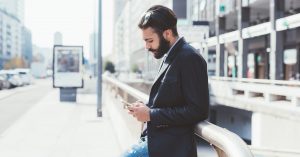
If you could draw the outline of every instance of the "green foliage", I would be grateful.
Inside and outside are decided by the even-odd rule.
[[[133,64],[131,67],[131,71],[135,73],[136,73],[140,72],[139,68],[137,64]]]
[[[104,69],[105,71],[109,71],[111,73],[115,73],[115,65],[110,61],[106,61],[105,64]]]

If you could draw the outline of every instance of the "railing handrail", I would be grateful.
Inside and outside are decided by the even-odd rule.
[[[111,77],[104,75],[103,76],[103,80],[106,81],[110,82],[110,83],[114,84],[120,88],[121,89],[125,91],[130,95],[134,97],[139,100],[143,101],[143,102],[147,101],[148,97],[148,95],[128,85]]]
[[[238,136],[234,133],[231,132],[226,129],[225,129],[213,124],[206,121],[205,121],[198,123],[195,129],[195,134],[208,142],[218,148],[225,152],[226,156],[231,157],[251,157],[253,156],[247,144]]]
[[[210,78],[210,79],[215,80],[225,81],[238,82],[252,83],[267,84],[272,85],[289,86],[300,86],[300,81],[290,80],[286,81],[288,80],[274,80],[260,79],[244,78],[239,78],[223,77],[219,77],[213,76],[211,77]]]
[[[198,123],[195,129],[195,134],[201,138],[205,140],[214,146],[218,153],[220,152],[224,152],[227,157],[253,157],[253,156],[249,147],[248,146],[240,137],[233,133],[225,129],[215,125],[206,121],[205,121]],[[116,86],[136,98],[142,101],[147,101],[148,97],[146,94],[119,81],[115,79],[108,76],[103,76],[103,80]]]

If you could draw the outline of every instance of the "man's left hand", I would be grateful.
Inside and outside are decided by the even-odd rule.
[[[141,102],[134,102],[132,106],[128,107],[129,113],[130,114],[135,117],[138,121],[142,122],[146,122],[150,121],[150,108],[143,103]]]

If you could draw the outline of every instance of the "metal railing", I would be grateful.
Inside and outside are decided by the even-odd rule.
[[[198,124],[195,128],[195,133],[196,135],[210,143],[216,151],[219,157],[253,157],[252,153],[249,147],[248,146],[240,137],[233,133],[223,128],[217,126],[206,121],[203,121]],[[111,77],[107,76],[103,76],[103,80],[106,85],[110,86],[110,88],[115,89],[116,92],[121,91],[123,91],[119,93],[122,93],[124,99],[127,99],[129,95],[139,100],[143,101],[147,101],[148,97],[149,96],[145,94]]]

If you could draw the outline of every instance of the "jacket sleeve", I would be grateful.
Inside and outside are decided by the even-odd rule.
[[[150,120],[152,124],[157,125],[188,125],[195,124],[208,118],[209,102],[208,80],[207,73],[207,66],[205,61],[202,57],[195,53],[189,53],[188,55],[180,56],[180,80],[183,97],[186,103],[180,106],[177,106],[165,108],[154,108],[150,110]]]

